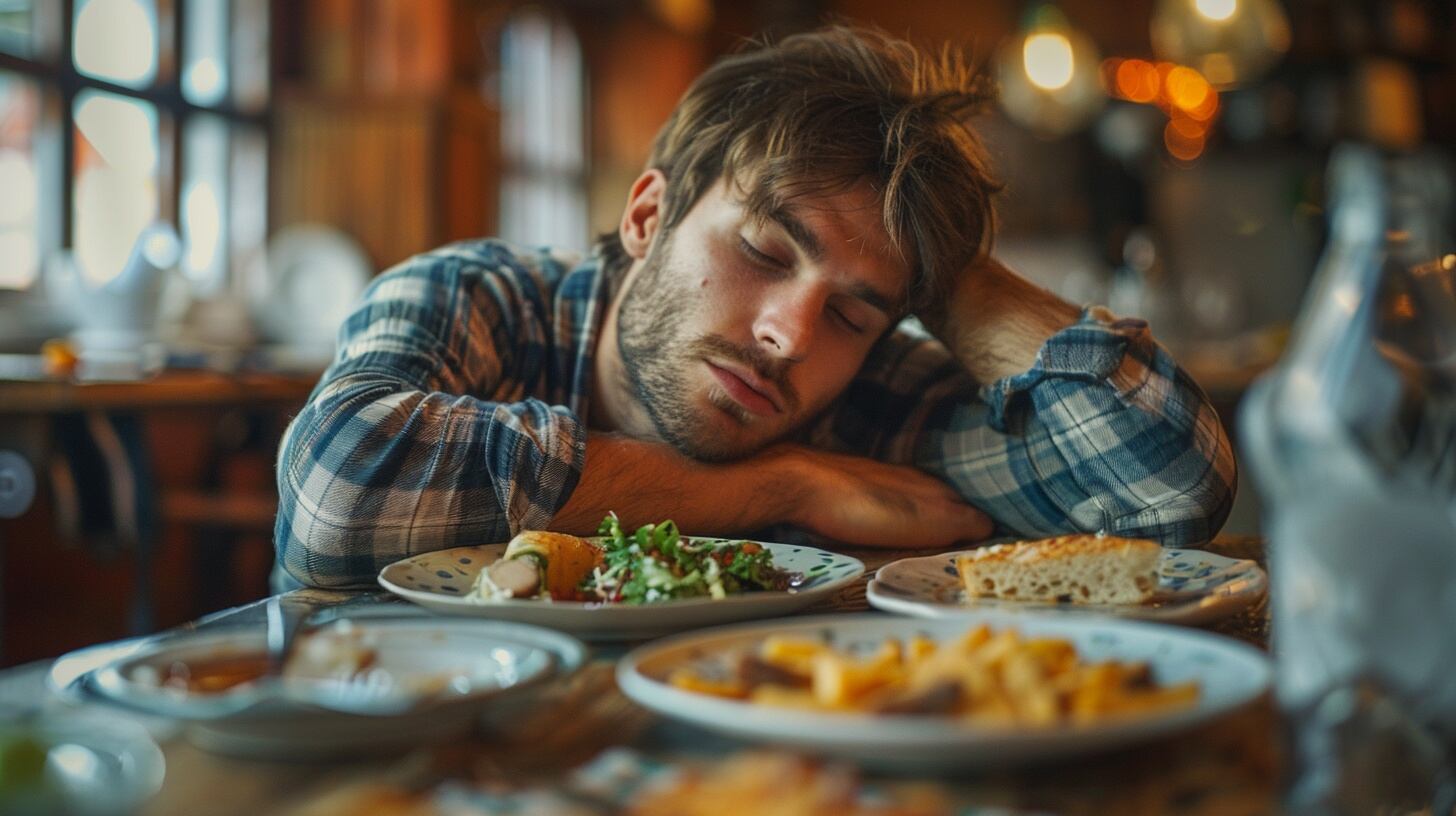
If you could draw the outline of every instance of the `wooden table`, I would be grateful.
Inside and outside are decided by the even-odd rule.
[[[168,764],[166,785],[143,812],[151,816],[351,813],[368,804],[379,812],[416,813],[409,810],[385,810],[391,790],[423,788],[448,777],[509,786],[546,785],[609,747],[627,746],[654,760],[710,760],[754,746],[662,719],[627,700],[616,688],[612,671],[623,647],[606,647],[575,677],[545,688],[532,703],[492,717],[493,727],[469,738],[387,760],[292,764],[222,758],[201,751],[179,737],[163,742]],[[973,812],[978,805],[1008,808],[1015,812],[1151,814],[1256,814],[1274,811],[1283,753],[1278,740],[1279,718],[1267,698],[1245,709],[1193,730],[1127,750],[1043,767],[927,781],[956,804],[958,814]],[[1266,602],[1210,628],[1265,648],[1268,637],[1268,608]],[[0,704],[32,697],[46,666],[34,664],[0,674]],[[386,595],[301,590],[292,597],[325,606],[343,602],[396,603]],[[1261,541],[1245,537],[1217,539],[1208,549],[1231,556],[1264,559]],[[197,621],[195,627],[263,621],[262,601]],[[809,612],[866,610],[863,581]],[[853,550],[872,572],[888,560],[931,552]]]

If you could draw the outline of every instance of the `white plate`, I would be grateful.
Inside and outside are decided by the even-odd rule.
[[[507,544],[493,544],[449,549],[410,557],[383,568],[378,583],[391,592],[440,613],[492,618],[547,626],[590,639],[627,639],[651,637],[698,627],[787,614],[829,596],[865,573],[864,564],[858,559],[810,547],[756,541],[770,551],[777,567],[805,574],[805,584],[788,591],[765,591],[734,594],[720,600],[698,598],[634,605],[512,599],[481,603],[466,598],[479,571],[502,556]]]
[[[872,651],[887,637],[903,639],[918,634],[938,640],[956,637],[978,622],[971,620],[917,620],[873,614],[808,617],[721,628],[664,639],[633,650],[618,665],[617,680],[622,691],[636,702],[663,715],[726,734],[854,759],[879,768],[920,772],[941,772],[1039,762],[1109,749],[1180,730],[1242,706],[1266,691],[1271,674],[1267,658],[1255,649],[1228,638],[1187,628],[1093,616],[982,613],[979,620],[999,629],[1011,627],[1028,636],[1054,636],[1071,640],[1084,660],[1147,661],[1160,685],[1196,680],[1202,688],[1195,706],[1087,726],[987,729],[929,716],[818,713],[759,705],[682,690],[665,682],[672,669],[721,653],[753,648],[770,634],[820,639],[848,651]]]
[[[77,677],[68,677],[77,662],[68,656],[52,667],[51,685],[78,696],[192,724],[188,735],[205,748],[229,754],[278,758],[329,757],[387,752],[468,730],[485,707],[545,680],[573,673],[586,658],[585,646],[571,637],[538,627],[487,621],[425,617],[404,619],[369,618],[349,622],[374,656],[366,683],[262,681],[219,693],[187,694],[159,688],[143,676],[164,672],[171,663],[262,652],[266,635],[261,627],[230,627],[157,637],[119,650],[113,658]]]
[[[1159,587],[1153,599],[1145,604],[1062,604],[979,598],[968,601],[956,568],[956,560],[964,551],[894,561],[881,567],[867,587],[867,599],[874,607],[891,612],[929,618],[965,615],[985,610],[1053,610],[1063,612],[1096,613],[1164,622],[1201,624],[1227,617],[1257,602],[1267,591],[1267,574],[1253,561],[1232,559],[1199,550],[1165,548],[1159,568]]]

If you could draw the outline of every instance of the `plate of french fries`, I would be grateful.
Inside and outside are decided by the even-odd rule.
[[[1182,627],[1139,621],[1048,613],[988,614],[981,619],[922,620],[867,614],[795,618],[716,628],[656,641],[630,652],[618,665],[618,684],[627,696],[662,715],[736,737],[854,759],[875,767],[923,772],[952,771],[1037,762],[1114,748],[1184,729],[1247,704],[1267,690],[1271,671],[1264,653],[1232,639]]]

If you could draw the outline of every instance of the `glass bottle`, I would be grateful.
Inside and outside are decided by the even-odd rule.
[[[1286,804],[1292,813],[1366,813],[1420,810],[1449,813],[1456,801],[1452,748],[1456,746],[1456,288],[1456,247],[1451,230],[1452,179],[1448,168],[1436,154],[1384,154],[1365,146],[1341,146],[1331,158],[1330,236],[1289,348],[1279,366],[1252,390],[1241,413],[1243,454],[1264,500],[1269,544],[1277,695],[1290,724],[1293,774]]]

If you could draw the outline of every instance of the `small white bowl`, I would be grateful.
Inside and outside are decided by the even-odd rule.
[[[227,754],[279,758],[317,758],[384,753],[462,733],[474,725],[478,714],[504,697],[577,670],[585,659],[586,647],[569,636],[529,625],[434,617],[428,618],[343,620],[302,635],[283,677],[266,677],[217,692],[195,692],[160,684],[174,663],[197,665],[220,659],[263,654],[265,634],[261,628],[231,628],[160,637],[135,652],[106,663],[85,676],[84,686],[90,694],[130,709],[190,723],[189,736],[202,747]],[[366,666],[356,672],[361,652]]]

